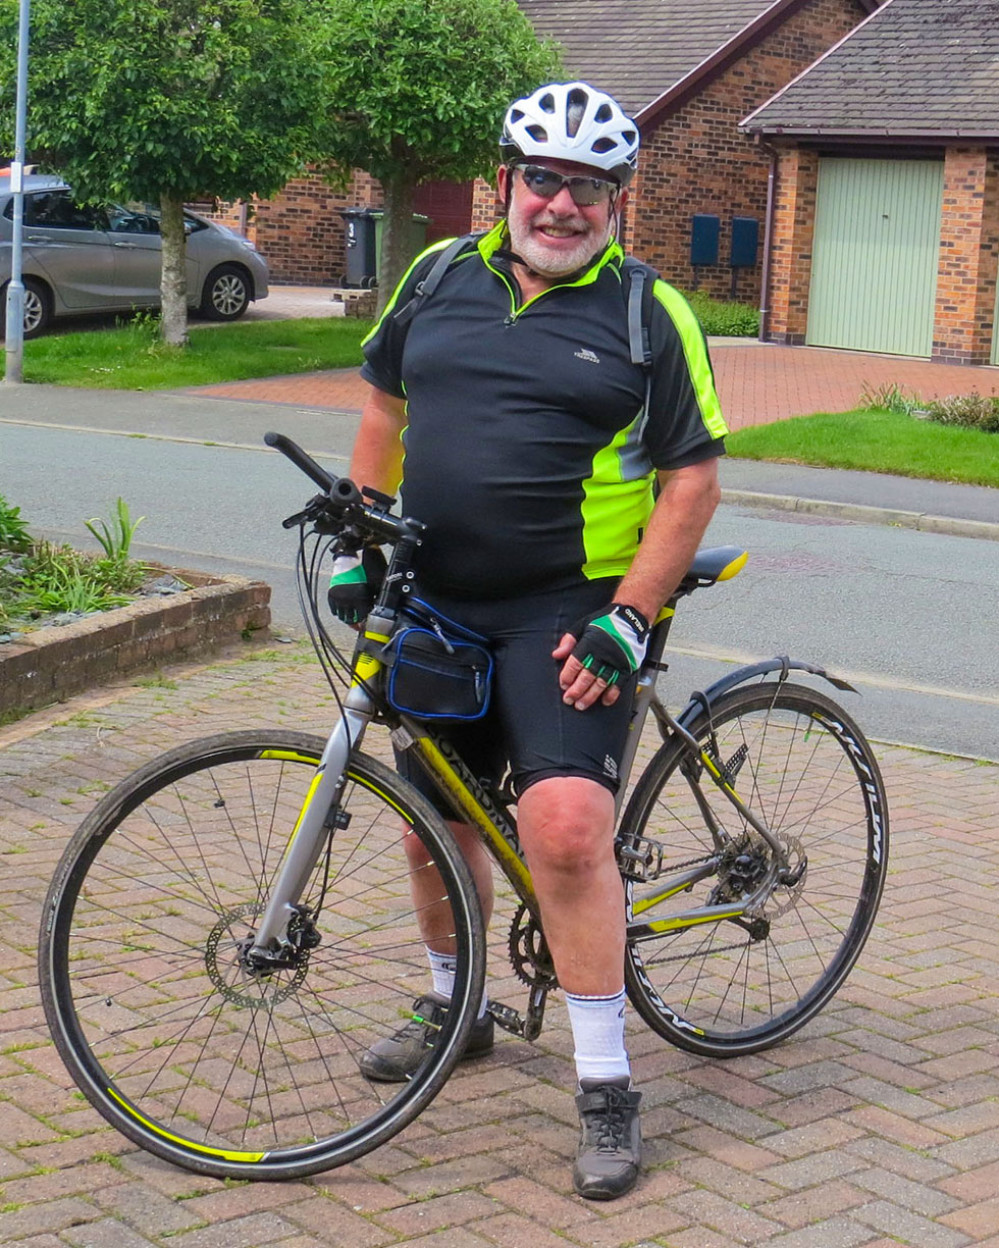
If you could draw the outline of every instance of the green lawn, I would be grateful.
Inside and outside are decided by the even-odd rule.
[[[363,361],[359,345],[372,323],[354,318],[311,318],[191,328],[188,348],[168,348],[156,339],[152,325],[140,321],[101,331],[46,336],[24,343],[24,381],[90,388],[145,390],[186,387],[359,365]],[[4,370],[4,356],[0,350],[0,377]]]
[[[839,414],[820,414],[789,419],[734,432],[726,440],[726,449],[734,457],[888,473],[896,475],[999,487],[999,434],[943,425],[907,415],[876,410],[860,410]]]

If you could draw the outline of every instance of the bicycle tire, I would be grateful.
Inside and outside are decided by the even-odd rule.
[[[301,901],[315,906],[326,887],[317,923],[321,941],[296,967],[252,976],[239,961],[239,950],[258,915],[326,743],[297,732],[230,732],[190,743],[153,760],[105,796],[76,832],[59,865],[45,901],[39,946],[41,996],[57,1050],[92,1106],[130,1140],[167,1161],[202,1174],[258,1180],[300,1177],[349,1162],[383,1143],[418,1115],[440,1090],[461,1054],[481,998],[485,959],[482,917],[470,871],[443,821],[411,786],[377,760],[353,754],[337,824]],[[357,1059],[370,1044],[413,1017],[413,1001],[425,991],[429,971],[410,896],[404,842],[410,827],[439,869],[455,920],[457,976],[451,1010],[421,1066],[404,1085],[373,1084],[362,1076]]]
[[[853,719],[826,695],[802,685],[769,683],[733,689],[689,726],[702,747],[714,732],[721,761],[729,768],[739,797],[784,841],[793,865],[807,864],[797,885],[775,886],[759,915],[747,916],[747,926],[723,919],[627,942],[625,962],[627,992],[639,1015],[658,1034],[680,1048],[707,1057],[733,1057],[764,1050],[792,1035],[827,1004],[854,966],[874,922],[888,867],[888,810],[881,774],[869,746]],[[682,771],[688,748],[676,737],[661,747],[637,784],[621,823],[622,836],[647,837],[664,847],[664,875],[684,864],[716,862],[711,873],[675,896],[654,902],[662,886],[626,881],[630,920],[666,919],[699,906],[746,897],[773,854],[706,775],[700,788],[734,847],[717,862],[712,837]]]

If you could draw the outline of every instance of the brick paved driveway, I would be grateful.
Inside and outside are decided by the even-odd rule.
[[[646,1172],[637,1191],[613,1205],[596,1207],[571,1196],[568,1165],[574,1146],[571,1045],[562,1004],[554,1001],[542,1039],[532,1047],[505,1036],[491,1057],[461,1069],[422,1120],[363,1161],[305,1182],[248,1186],[197,1178],[142,1155],[107,1127],[72,1088],[47,1038],[37,997],[34,950],[40,904],[52,867],[69,834],[107,785],[169,744],[236,725],[325,728],[333,705],[307,653],[290,647],[167,674],[173,679],[105,691],[0,730],[0,1219],[0,1243],[27,1246],[222,1248],[413,1245],[450,1248],[658,1245],[668,1248],[712,1248],[766,1244],[781,1248],[999,1246],[999,944],[995,936],[999,768],[894,748],[881,749],[894,819],[893,869],[877,930],[839,998],[796,1039],[769,1053],[720,1065],[669,1049],[632,1019],[628,1040],[645,1100]],[[500,978],[497,996],[517,1001],[516,989]],[[492,965],[501,976],[499,929]]]
[[[751,342],[712,345],[712,360],[723,411],[732,430],[803,414],[846,411],[856,407],[864,390],[896,385],[924,400],[956,393],[999,394],[999,368],[937,364],[921,360],[815,348],[764,346]],[[360,410],[365,390],[356,368],[203,387],[190,392],[203,396],[283,403],[352,412]]]

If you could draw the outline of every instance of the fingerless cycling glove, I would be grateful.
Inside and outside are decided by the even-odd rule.
[[[647,648],[650,625],[642,613],[635,608],[624,604],[615,603],[580,621],[571,631],[579,640],[571,653],[585,668],[610,685],[635,672],[644,660]]]

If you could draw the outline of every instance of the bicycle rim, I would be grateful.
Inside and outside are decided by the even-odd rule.
[[[712,707],[711,723],[703,714],[691,728],[702,748],[715,738],[718,756],[743,802],[777,835],[799,880],[772,888],[762,904],[740,920],[715,920],[639,939],[628,939],[625,980],[634,1006],[650,1026],[677,1046],[706,1056],[735,1056],[765,1049],[797,1031],[827,1003],[848,974],[864,944],[876,914],[887,870],[888,816],[881,776],[868,746],[853,720],[824,695],[802,686],[768,684],[733,690]],[[749,896],[773,867],[773,853],[699,768],[700,787],[723,831],[727,847],[720,855],[684,773],[685,747],[676,740],[662,747],[641,779],[622,821],[622,833],[647,837],[664,847],[664,876],[657,882],[628,884],[629,913],[634,922],[669,921],[700,906],[737,903]],[[675,896],[664,896],[664,880],[681,869],[702,869],[703,877]]]
[[[45,902],[39,957],[43,1001],[56,1045],[79,1087],[98,1110],[130,1139],[159,1156],[200,1173],[248,1178],[297,1177],[341,1164],[373,1149],[412,1120],[441,1088],[460,1054],[480,997],[484,962],[481,914],[469,872],[447,829],[426,803],[385,766],[358,754],[352,759],[340,817],[301,902],[319,912],[314,926],[318,943],[292,966],[263,977],[249,973],[239,956],[260,914],[323,749],[323,741],[300,734],[250,732],[205,739],[157,759],[107,795],[73,837]],[[426,990],[428,967],[410,893],[404,840],[416,835],[440,873],[455,920],[457,979],[451,1011],[419,1070],[405,1084],[375,1084],[363,1077],[357,1063],[367,1047],[413,1017],[413,1002]]]

